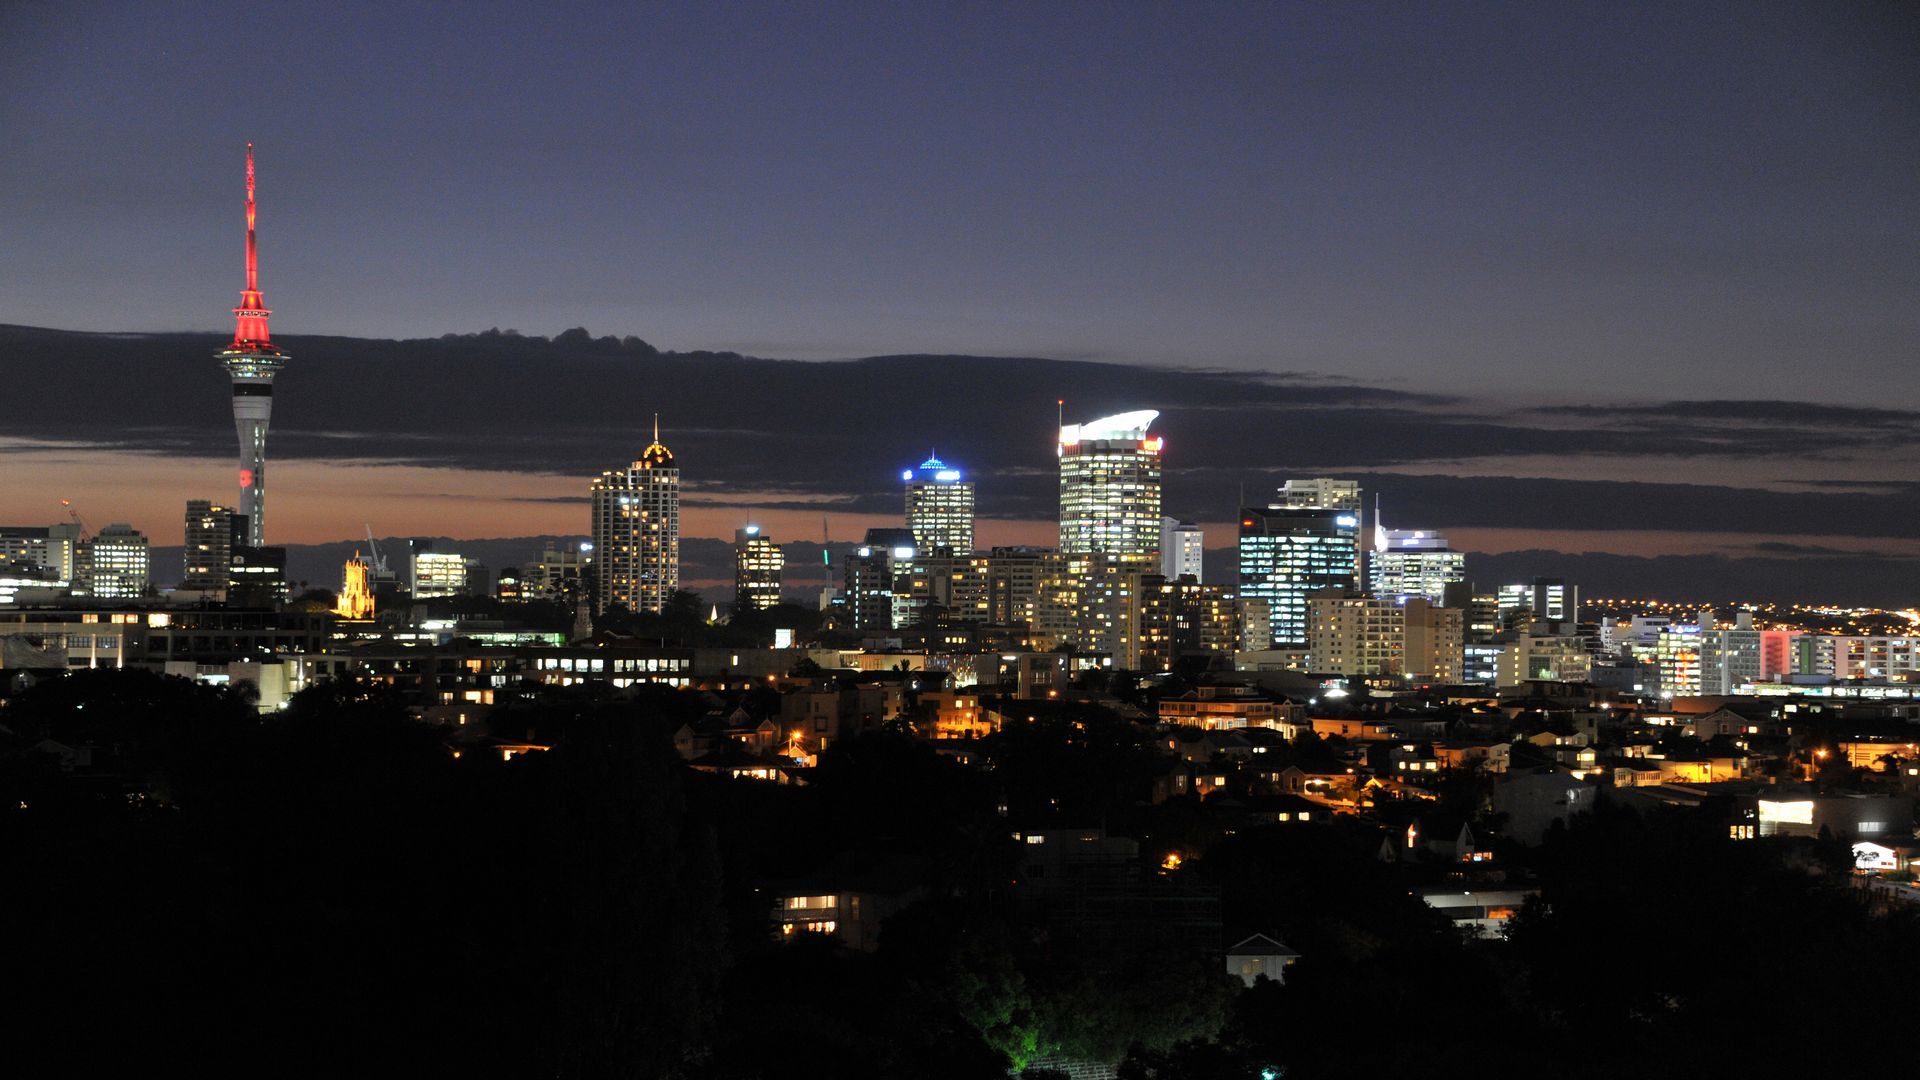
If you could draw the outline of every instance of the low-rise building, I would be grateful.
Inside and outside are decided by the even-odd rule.
[[[1200,727],[1211,730],[1255,727],[1279,730],[1291,737],[1305,716],[1303,707],[1252,687],[1234,684],[1201,685],[1183,694],[1161,699],[1158,703],[1158,716],[1162,723]]]

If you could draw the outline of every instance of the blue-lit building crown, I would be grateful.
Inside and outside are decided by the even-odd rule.
[[[956,553],[967,553],[973,549],[974,485],[958,470],[932,454],[916,468],[904,469],[901,474],[905,490],[905,512],[909,528],[921,550],[930,552],[944,548]]]
[[[903,481],[911,482],[952,484],[961,482],[963,478],[961,471],[948,465],[935,456],[931,456],[916,468],[903,470],[901,475]]]

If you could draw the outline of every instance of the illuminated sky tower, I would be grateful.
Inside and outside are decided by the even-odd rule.
[[[229,372],[232,381],[234,417],[240,443],[239,498],[238,511],[247,515],[247,545],[257,547],[264,545],[265,441],[272,408],[273,378],[290,358],[270,342],[269,311],[264,305],[257,277],[255,180],[252,144],[248,144],[246,178],[246,284],[240,305],[234,309],[236,331],[233,343],[216,355]]]

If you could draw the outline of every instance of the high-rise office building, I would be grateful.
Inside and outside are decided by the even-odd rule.
[[[80,585],[75,591],[97,598],[137,598],[145,595],[150,581],[149,543],[147,537],[125,524],[110,524],[90,539],[81,542],[76,571]]]
[[[226,590],[233,550],[236,546],[246,546],[247,522],[231,508],[218,505],[208,500],[189,500],[186,504],[184,530],[184,574],[181,585],[187,589],[218,593]]]
[[[781,602],[784,556],[777,544],[757,525],[748,525],[735,531],[735,593],[734,610],[738,612],[771,608]]]
[[[1305,648],[1308,644],[1308,599],[1321,590],[1358,591],[1359,517],[1359,485],[1346,481],[1320,479],[1288,482],[1279,489],[1276,503],[1264,508],[1242,508],[1237,545],[1239,596],[1268,602],[1273,648]]]
[[[617,603],[635,611],[659,612],[679,586],[679,472],[674,455],[660,442],[656,418],[653,443],[627,469],[607,471],[592,484],[593,562],[597,612]]]
[[[1196,581],[1202,580],[1204,537],[1199,526],[1191,522],[1183,522],[1171,517],[1163,517],[1161,525],[1161,574],[1169,581],[1176,581],[1183,576],[1191,576]]]
[[[961,471],[932,455],[915,469],[903,470],[906,521],[920,553],[932,553],[945,548],[958,555],[970,554],[974,548],[975,484],[963,478]]]
[[[1370,593],[1385,599],[1423,598],[1435,605],[1443,602],[1447,585],[1465,581],[1465,554],[1451,549],[1444,534],[1424,530],[1385,530],[1376,525],[1374,549],[1368,571]]]
[[[240,305],[233,310],[237,326],[233,342],[215,356],[227,369],[231,379],[233,412],[240,443],[239,512],[247,518],[246,546],[259,547],[264,543],[265,441],[272,410],[274,379],[290,357],[270,342],[269,317],[258,282],[255,230],[256,208],[252,144],[247,145],[246,191],[246,284]]]
[[[1098,554],[1129,564],[1157,568],[1160,549],[1162,461],[1163,439],[1147,433],[1159,412],[1145,409],[1060,427],[1057,451],[1060,465],[1060,551],[1068,557]]]

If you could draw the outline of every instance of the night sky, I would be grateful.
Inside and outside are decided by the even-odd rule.
[[[1168,494],[1171,511],[1213,522],[1232,516],[1226,488],[1308,469],[1392,470],[1425,525],[1532,530],[1479,544],[1640,553],[1729,550],[1808,534],[1805,521],[1697,520],[1635,491],[1557,521],[1518,488],[1446,488],[1474,510],[1451,512],[1434,475],[1605,485],[1702,483],[1724,504],[1833,490],[1912,493],[1920,303],[1920,15],[1896,5],[1411,5],[1391,4],[643,7],[434,5],[218,6],[77,4],[0,6],[0,322],[91,331],[223,331],[241,282],[241,150],[259,145],[263,284],[278,336],[432,337],[493,327],[640,336],[658,347],[813,360],[903,353],[976,354],[1240,372],[1271,385],[1379,390],[1365,435],[1223,446],[1171,466],[1211,472]],[[453,446],[423,458],[383,446],[372,466],[308,436],[353,427],[353,410],[301,411],[306,348],[289,371],[268,452],[281,454],[287,543],[357,534],[356,477],[381,468],[396,500],[387,531],[487,535],[564,531],[586,476],[633,456],[617,433],[591,462],[501,461]],[[205,418],[171,402],[143,427],[212,423],[206,438],[116,439],[135,418],[66,409],[58,424],[0,415],[20,483],[0,492],[0,517],[39,522],[58,491],[177,543],[179,502],[226,492],[223,378],[210,362],[140,374],[208,397]],[[1782,500],[1780,516],[1819,517],[1821,545],[1915,555],[1906,524]],[[816,494],[864,503],[919,447],[873,445],[873,476],[849,453],[810,478]],[[536,510],[404,508],[407,468],[436,469],[434,492],[511,490]],[[1004,501],[982,492],[1009,539],[1036,531],[1046,509],[1007,467]],[[633,414],[674,411],[635,380]],[[127,449],[162,483],[127,484]],[[16,347],[4,357],[12,374],[30,372],[37,357]],[[1182,401],[1137,400],[1167,407],[1177,452]],[[398,439],[404,417],[364,434]],[[1031,386],[1048,404],[1073,386]]]

